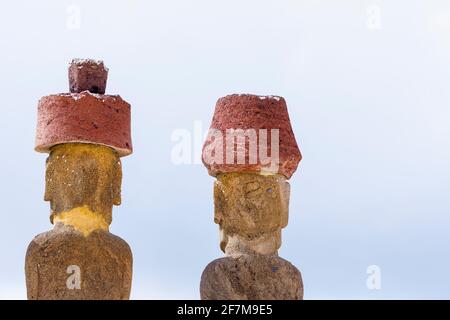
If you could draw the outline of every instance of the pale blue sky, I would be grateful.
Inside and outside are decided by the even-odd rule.
[[[0,108],[0,132],[2,139],[0,194],[3,218],[0,227],[0,298],[25,298],[24,259],[26,247],[35,235],[51,228],[48,218],[49,205],[43,201],[45,155],[33,152],[37,100],[44,95],[67,91],[67,64],[72,57],[103,59],[110,70],[107,92],[120,95],[132,104],[134,155],[124,158],[123,205],[115,208],[111,231],[125,239],[132,247],[134,258],[132,298],[199,298],[199,280],[204,267],[222,254],[219,248],[218,227],[213,222],[212,179],[201,164],[175,166],[169,157],[174,144],[170,138],[174,129],[193,130],[194,121],[201,121],[206,131],[217,98],[232,93],[276,94],[286,98],[294,131],[305,159],[291,180],[290,223],[284,231],[280,255],[295,264],[303,273],[306,299],[325,298],[450,298],[450,202],[449,198],[450,168],[450,3],[444,0],[242,1],[147,1],[139,0],[117,1],[30,1],[3,2],[0,12],[0,90],[2,97]],[[366,268],[374,264],[381,268],[381,290],[368,290]],[[80,29],[68,28],[68,6],[73,4],[81,9]]]

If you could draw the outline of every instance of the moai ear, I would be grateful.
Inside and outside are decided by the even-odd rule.
[[[49,183],[51,183],[49,176],[48,169],[48,164],[50,160],[50,156],[48,156],[46,160],[46,167],[45,182],[45,186],[44,201],[51,201],[51,196],[50,192],[51,188],[49,185]]]
[[[281,217],[280,224],[281,228],[285,228],[288,224],[289,209],[290,189],[290,184],[285,180],[280,183],[280,192],[281,200],[280,198],[281,206]]]
[[[220,181],[216,180],[214,183],[214,221],[215,223],[220,225],[223,219],[223,209],[225,205],[225,200]]]
[[[221,226],[219,229],[220,244],[220,248],[225,254],[225,250],[228,242],[228,236],[227,234]]]
[[[282,234],[281,229],[279,229],[275,232],[276,242],[276,246],[277,250],[280,249],[280,248],[282,244]]]
[[[122,173],[122,168],[120,160],[120,158],[114,166],[113,176],[112,185],[112,197],[113,205],[119,206],[121,203],[121,193]]]
[[[225,200],[222,188],[222,183],[217,180],[214,183],[214,222],[219,225],[220,247],[224,253],[227,245],[228,239],[227,232],[223,229],[222,225],[225,202]]]

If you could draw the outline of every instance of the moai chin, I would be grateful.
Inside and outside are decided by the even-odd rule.
[[[288,225],[288,214],[290,186],[287,181],[295,171],[301,159],[301,155],[292,130],[285,100],[277,96],[260,96],[244,94],[225,96],[218,100],[209,133],[204,145],[202,159],[210,175],[216,178],[214,185],[214,222],[220,225],[220,247],[226,256],[210,263],[203,272],[200,285],[201,299],[208,300],[279,300],[283,299],[296,300],[303,298],[303,285],[300,271],[294,265],[278,256],[278,250],[281,245],[281,230]]]
[[[73,59],[69,67],[70,93],[52,95],[41,98],[38,105],[38,119],[35,151],[49,153],[46,165],[46,176],[45,201],[49,201],[51,209],[50,220],[54,227],[51,231],[40,234],[30,242],[26,255],[25,269],[28,299],[129,299],[132,274],[132,256],[131,249],[125,241],[109,232],[109,226],[112,220],[112,206],[121,204],[121,189],[122,173],[120,157],[132,154],[130,126],[130,105],[117,95],[104,95],[108,71],[101,61]]]

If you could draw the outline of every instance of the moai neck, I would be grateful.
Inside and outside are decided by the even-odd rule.
[[[278,250],[281,245],[281,231],[277,231],[267,235],[263,235],[257,238],[253,239],[248,239],[245,237],[238,235],[232,235],[227,236],[225,251],[226,256],[230,256],[249,255],[254,254],[269,255],[278,256]],[[221,241],[223,243],[225,235],[223,234],[223,230],[221,230]]]
[[[87,236],[92,232],[96,230],[108,231],[112,218],[112,205],[120,205],[121,200],[120,194],[122,173],[120,159],[114,150],[104,146],[91,144],[69,143],[53,147],[47,161],[46,170],[46,185],[45,200],[51,202],[51,213],[50,220],[55,226],[59,224],[71,226],[76,230]]]

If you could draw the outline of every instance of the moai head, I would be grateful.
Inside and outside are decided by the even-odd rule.
[[[287,226],[288,216],[290,185],[283,176],[279,175],[264,176],[253,173],[228,173],[218,175],[214,185],[214,222],[220,225],[221,235],[220,247],[225,253],[230,237],[237,236],[250,243],[254,242],[255,250],[266,253],[275,252],[281,245],[281,229]],[[264,240],[259,246],[258,239]]]
[[[86,208],[91,211],[100,214],[108,225],[112,222],[112,205],[120,205],[121,201],[121,188],[122,172],[120,159],[116,151],[108,147],[90,144],[68,143],[70,144],[63,144],[53,147],[47,160],[46,169],[46,179],[45,200],[50,201],[51,207],[51,222],[57,214],[70,211],[75,208]]]
[[[291,177],[301,159],[301,154],[292,131],[285,101],[281,97],[246,95],[230,95],[218,100],[209,133],[214,132],[214,138],[208,136],[203,149],[203,161],[210,174],[217,178],[214,185],[214,200],[215,208],[214,221],[220,225],[221,239],[220,248],[228,254],[246,251],[264,254],[276,254],[281,244],[281,229],[287,226],[290,187],[286,179]],[[268,173],[266,164],[262,162],[263,153],[257,149],[262,147],[260,134],[261,130],[276,130],[278,141],[270,141],[265,151],[269,150],[270,156],[279,160],[275,171]],[[257,138],[256,144],[250,140],[251,134],[247,135],[248,140],[240,145],[230,147],[224,144],[236,142],[226,136],[229,130],[254,133]],[[210,152],[213,144],[219,145],[221,149],[213,151],[224,156],[220,163],[215,155],[211,156],[204,153]],[[228,162],[226,155],[228,150],[232,150],[236,156],[233,163]],[[217,132],[222,133],[222,144],[217,144]],[[239,152],[242,152],[241,163],[238,163]],[[275,150],[280,153],[274,155]],[[208,162],[213,158],[215,162]]]

